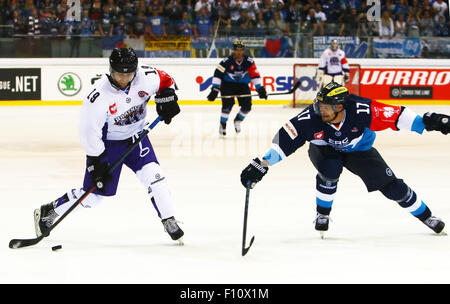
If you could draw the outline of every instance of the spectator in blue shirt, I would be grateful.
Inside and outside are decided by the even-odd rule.
[[[158,11],[157,10],[153,10],[152,12],[152,16],[148,18],[148,22],[150,27],[150,35],[159,36],[167,36],[166,30],[164,22],[164,18],[160,16]]]
[[[89,10],[85,9],[82,13],[81,24],[81,30],[80,35],[93,35],[96,29],[96,23],[91,20],[89,14]]]
[[[449,35],[449,28],[444,16],[439,16],[438,21],[435,25],[435,30],[434,32],[435,36],[444,37],[448,37]]]
[[[211,20],[207,15],[207,12],[205,8],[201,8],[199,11],[199,16],[196,18],[194,26],[194,33],[195,37],[207,37],[211,35],[213,31],[213,24]]]
[[[185,10],[182,14],[182,18],[178,23],[178,31],[180,35],[188,35],[186,36],[192,35],[192,25],[188,18],[188,12],[186,11]]]

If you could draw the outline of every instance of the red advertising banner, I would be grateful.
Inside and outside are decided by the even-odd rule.
[[[450,100],[450,69],[446,68],[441,69],[437,68],[361,68],[360,73],[360,95],[367,98],[384,100],[389,99],[412,99],[425,100],[429,99],[440,100]]]

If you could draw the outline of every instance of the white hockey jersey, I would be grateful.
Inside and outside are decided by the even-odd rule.
[[[106,75],[96,82],[83,99],[79,122],[79,134],[81,143],[88,156],[99,156],[105,149],[103,139],[112,140],[123,140],[129,138],[141,131],[144,127],[148,101],[152,95],[156,94],[169,87],[174,88],[174,81],[167,73],[148,66],[139,66],[135,77],[128,88],[122,90],[113,86]]]
[[[318,68],[324,71],[324,74],[331,75],[342,75],[342,72],[349,72],[349,65],[345,55],[344,51],[340,49],[333,51],[328,47],[321,55]]]

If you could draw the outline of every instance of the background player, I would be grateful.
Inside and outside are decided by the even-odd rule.
[[[207,97],[208,101],[214,101],[217,97],[220,90],[221,96],[240,95],[250,94],[249,82],[253,83],[261,99],[267,99],[267,92],[262,84],[261,77],[257,69],[253,58],[244,55],[245,46],[242,41],[235,41],[233,44],[233,54],[227,58],[223,59],[215,70],[212,85],[211,91]],[[251,110],[252,100],[250,96],[246,97],[237,97],[240,108],[239,112],[234,119],[235,130],[238,134],[241,130],[240,124]],[[230,113],[235,102],[234,96],[230,98],[222,98],[222,106],[219,132],[221,136],[226,136],[226,125]]]
[[[319,90],[323,88],[326,85],[331,82],[335,82],[341,85],[345,85],[349,80],[349,74],[350,70],[348,62],[345,55],[345,52],[339,48],[339,44],[337,40],[333,39],[330,44],[330,47],[325,50],[322,54],[320,58],[316,77],[316,81],[319,86]]]
[[[273,139],[272,147],[262,159],[256,158],[241,172],[241,181],[244,186],[249,182],[253,184],[261,180],[268,170],[269,166],[275,164],[293,153],[307,141],[310,142],[308,154],[313,164],[318,171],[316,178],[316,193],[317,215],[315,229],[322,232],[328,230],[329,218],[340,175],[344,167],[361,178],[365,184],[369,192],[379,190],[387,198],[395,201],[430,228],[437,233],[441,232],[446,224],[438,218],[433,216],[429,208],[403,180],[396,177],[376,149],[372,147],[375,139],[375,131],[388,129],[413,131],[422,134],[424,128],[428,131],[436,130],[448,135],[450,131],[450,116],[433,113],[426,113],[423,117],[416,114],[411,110],[402,106],[394,106],[383,104],[373,100],[349,94],[347,88],[335,83],[330,83],[318,93],[314,104],[307,107],[301,113],[284,124]]]
[[[112,51],[109,59],[110,65],[110,75],[104,75],[95,84],[83,100],[79,122],[79,134],[81,143],[87,155],[85,176],[82,188],[72,189],[51,203],[42,206],[34,211],[36,235],[48,234],[49,229],[56,219],[72,206],[84,192],[91,188],[94,183],[100,182],[104,185],[88,195],[76,209],[80,207],[90,208],[99,203],[106,196],[114,196],[116,192],[120,176],[122,164],[109,174],[110,165],[117,161],[135,140],[146,124],[147,104],[151,96],[155,95],[156,108],[158,115],[162,116],[165,123],[169,124],[172,118],[180,112],[174,88],[174,80],[164,72],[148,66],[142,65],[138,68],[138,59],[133,49],[129,48],[117,48]],[[147,190],[153,205],[162,221],[165,230],[173,240],[180,240],[184,233],[174,218],[175,206],[166,183],[165,176],[160,166],[148,137],[145,137],[139,144],[126,158],[123,163],[133,171]]]

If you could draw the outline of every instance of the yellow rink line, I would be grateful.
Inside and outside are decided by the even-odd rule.
[[[22,100],[4,101],[0,100],[0,106],[43,106],[41,105],[50,106],[73,105],[80,105],[83,103],[80,101],[53,101],[31,100]],[[181,105],[221,105],[221,101],[222,100],[218,99],[212,103],[207,100],[180,100],[177,102]],[[288,104],[292,101],[288,100],[253,100],[252,104],[259,105],[283,105]],[[148,105],[155,105],[154,101],[149,101]]]
[[[82,101],[53,101],[31,100],[18,100],[6,101],[0,100],[0,106],[51,106],[74,105],[81,105]],[[450,105],[450,100],[416,100],[404,99],[406,100],[398,99],[389,99],[387,100],[377,100],[377,101],[388,104],[395,105]],[[217,99],[216,101],[210,102],[206,100],[179,100],[179,105],[221,105],[221,100]],[[253,105],[287,105],[293,102],[290,100],[270,100],[253,100]],[[312,100],[302,100],[296,102],[300,104],[308,104],[312,103]],[[154,101],[150,101],[148,105],[155,105]]]

